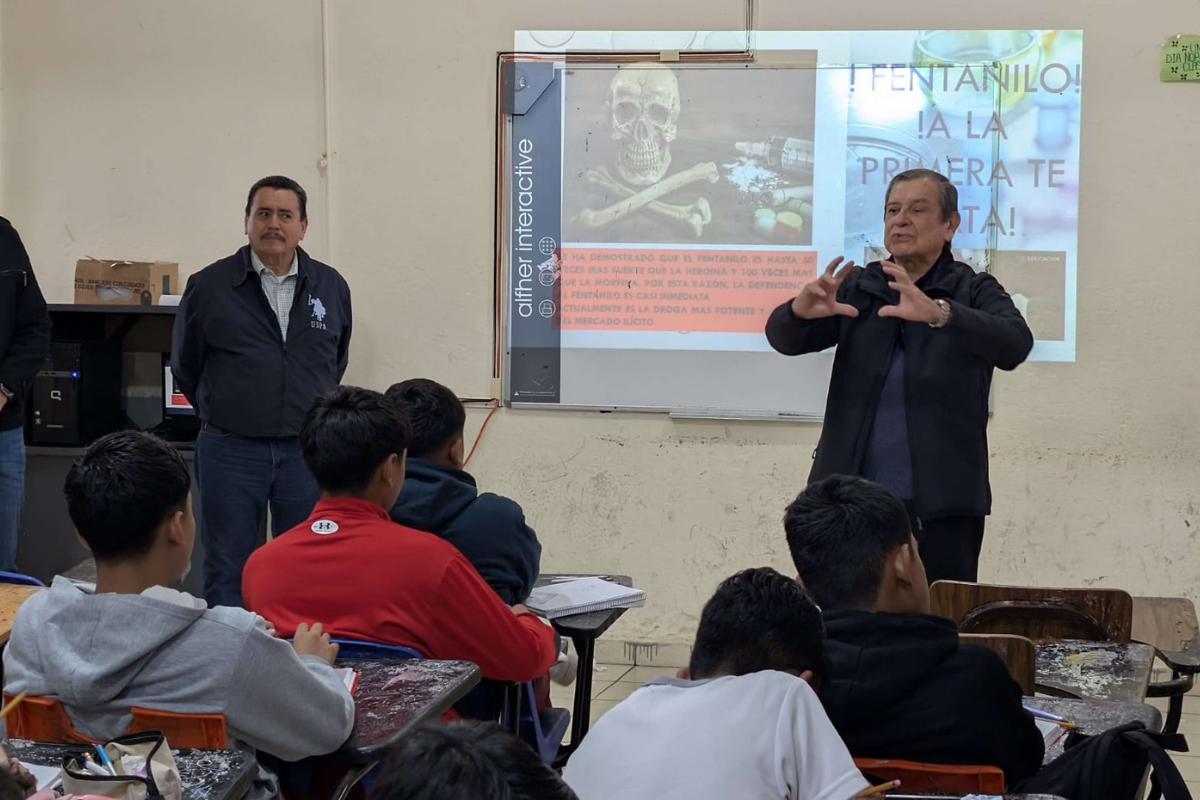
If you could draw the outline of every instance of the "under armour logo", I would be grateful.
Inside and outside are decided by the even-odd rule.
[[[323,519],[314,522],[311,526],[312,531],[320,535],[328,535],[337,532],[339,528],[338,524],[331,520]]]

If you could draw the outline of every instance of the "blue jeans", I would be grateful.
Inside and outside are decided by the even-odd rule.
[[[200,500],[200,535],[205,547],[203,570],[204,595],[210,606],[242,606],[241,580],[244,565],[257,546],[269,504],[273,535],[278,536],[305,520],[319,498],[319,489],[303,461],[296,439],[253,439],[222,432],[205,425],[197,440],[194,465]]]
[[[26,458],[23,428],[0,431],[0,571],[14,572],[20,520],[24,496],[24,485]]]

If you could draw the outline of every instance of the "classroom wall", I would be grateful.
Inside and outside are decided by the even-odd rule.
[[[739,0],[617,0],[600,4],[535,0],[522,4],[451,0],[434,3],[328,0],[329,119],[334,151],[327,175],[318,164],[325,147],[321,3],[316,0],[82,3],[71,0],[0,0],[0,209],[23,234],[50,301],[70,301],[73,263],[82,256],[177,259],[188,273],[240,246],[244,193],[253,180],[272,171],[294,175],[310,192],[309,251],[341,268],[354,290],[356,326],[349,381],[380,388],[407,376],[435,377],[465,396],[489,395],[491,370],[495,52],[511,48],[513,28],[738,28],[745,12]],[[1200,374],[1190,335],[1200,288],[1195,278],[1194,137],[1200,123],[1200,87],[1158,84],[1156,51],[1163,38],[1200,23],[1189,0],[1143,2],[1135,15],[1118,0],[917,5],[873,0],[827,6],[760,0],[759,26],[777,29],[927,28],[1080,28],[1085,34],[1078,364],[1030,364],[997,378],[991,438],[995,508],[985,541],[982,576],[999,581],[1120,586],[1136,592],[1193,595],[1200,557],[1189,552],[1200,527],[1196,399]],[[607,639],[683,646],[691,639],[701,606],[719,580],[742,567],[764,564],[791,571],[779,524],[783,508],[804,483],[819,427],[801,424],[677,422],[655,415],[500,411],[489,427],[472,466],[483,487],[517,497],[542,538],[546,571],[606,570],[629,573],[650,593],[647,608],[626,614]],[[472,411],[468,427],[473,435],[483,417]]]

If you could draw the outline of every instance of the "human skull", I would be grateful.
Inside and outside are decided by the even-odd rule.
[[[669,167],[671,159],[669,145],[677,136],[676,122],[681,106],[677,77],[670,69],[656,61],[619,69],[611,82],[608,99],[610,114],[610,137],[620,144],[616,163],[619,174],[629,185],[648,186],[661,181]]]

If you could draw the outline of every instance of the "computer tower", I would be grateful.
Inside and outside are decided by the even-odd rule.
[[[30,444],[37,445],[83,446],[105,434],[120,428],[121,353],[117,342],[95,340],[83,342],[52,341],[47,360],[34,379],[30,404]]]

